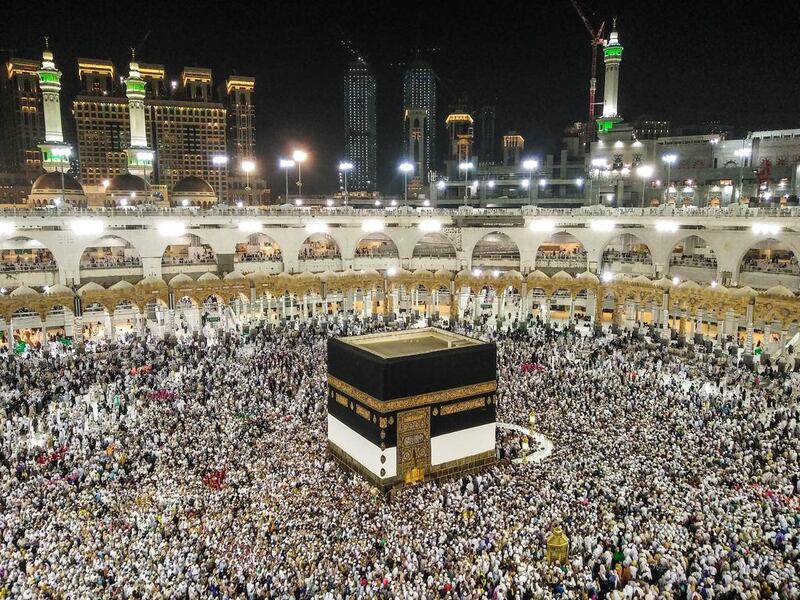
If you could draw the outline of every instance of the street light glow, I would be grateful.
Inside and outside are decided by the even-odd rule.
[[[303,162],[307,159],[308,155],[305,151],[301,150],[295,150],[292,155],[292,158],[297,162]]]
[[[555,228],[555,222],[551,219],[536,219],[529,224],[529,230],[532,232],[552,232]]]
[[[279,163],[280,168],[287,168],[285,169],[291,168],[295,166],[295,161],[290,159],[281,159],[280,158]]]
[[[178,237],[183,236],[186,232],[186,227],[182,222],[172,221],[165,221],[157,224],[157,229],[162,236],[169,237]]]
[[[654,171],[653,167],[649,165],[642,165],[637,168],[637,174],[638,176],[646,179],[652,175]]]
[[[362,231],[369,233],[373,233],[383,231],[384,227],[384,223],[379,220],[365,220],[361,226]]]
[[[468,171],[472,169],[474,165],[470,162],[461,162],[459,165],[459,169],[464,171]]]
[[[261,231],[262,227],[262,223],[258,221],[241,221],[238,225],[238,229],[243,232],[252,233],[256,232]]]
[[[354,167],[353,163],[345,161],[339,163],[338,167],[340,171],[348,171],[353,169]]]
[[[751,154],[751,148],[740,148],[735,151],[735,155],[738,157],[742,158],[749,157]]]
[[[413,165],[408,162],[404,162],[399,165],[399,169],[401,172],[408,173],[412,171],[413,171]]]
[[[668,165],[672,165],[676,162],[678,158],[676,154],[667,154],[662,157],[662,161]]]
[[[532,171],[538,168],[538,161],[531,159],[526,159],[528,160],[523,161],[522,165],[524,169],[528,171]]]
[[[83,236],[99,236],[104,231],[105,225],[103,221],[89,218],[85,218],[83,219],[78,219],[70,223],[70,228],[76,235]]]
[[[227,164],[228,160],[228,157],[224,155],[217,155],[212,157],[212,164],[219,166]]]
[[[242,171],[248,174],[254,171],[255,169],[255,163],[250,160],[246,160],[241,163],[241,167]]]

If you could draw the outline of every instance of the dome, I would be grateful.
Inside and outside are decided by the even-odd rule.
[[[549,277],[543,272],[539,270],[536,270],[528,274],[527,279],[528,281],[536,279],[549,279]]]
[[[194,280],[190,277],[184,273],[181,273],[169,280],[169,287],[174,287],[178,285],[185,284],[193,284]]]
[[[124,173],[114,177],[111,179],[106,191],[109,193],[115,193],[146,192],[146,183],[144,179],[135,175],[128,173]]]
[[[38,177],[33,184],[31,190],[33,193],[47,191],[60,191],[62,188],[62,174],[58,172],[48,172]],[[72,194],[83,194],[84,190],[78,181],[68,174],[63,174],[63,190]]]
[[[33,289],[24,285],[17,288],[10,292],[9,297],[33,296],[39,296],[39,293]]]
[[[219,277],[215,274],[210,272],[206,272],[199,277],[197,281],[199,282],[216,281],[220,281]]]
[[[224,275],[223,279],[228,281],[233,280],[243,280],[244,276],[240,273],[235,271],[232,271]]]
[[[45,295],[50,296],[57,294],[73,294],[72,290],[66,286],[59,284],[55,284],[50,286],[45,293]]]
[[[133,284],[125,280],[120,280],[113,284],[109,289],[112,290],[128,290],[134,288]]]
[[[594,274],[589,271],[584,272],[580,273],[575,278],[581,280],[586,280],[590,281],[594,283],[599,283],[599,278]]]
[[[194,176],[189,176],[178,181],[173,188],[173,195],[189,193],[192,194],[205,194],[214,195],[214,191],[210,184],[200,177]]]
[[[557,279],[561,280],[566,279],[572,279],[572,276],[568,273],[562,270],[552,275],[551,279]]]
[[[780,285],[776,285],[768,289],[764,292],[767,295],[773,296],[790,297],[794,297],[794,293],[789,289],[784,286]]]
[[[105,288],[99,284],[95,282],[88,282],[80,288],[77,292],[79,296],[81,296],[88,292],[105,291]]]

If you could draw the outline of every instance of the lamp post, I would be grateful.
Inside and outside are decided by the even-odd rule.
[[[251,171],[252,173],[255,169],[255,163],[250,160],[244,160],[241,164],[241,170],[245,173],[246,179],[245,191],[247,192],[248,204],[252,204],[252,198],[250,193],[251,189],[249,179]]]
[[[593,174],[599,178],[600,176],[601,169],[607,169],[607,163],[605,159],[601,158],[595,158],[590,162],[594,168],[594,172]],[[590,197],[594,200],[594,189],[593,178],[590,179],[592,187],[590,191]],[[598,182],[597,189],[597,202],[599,205],[600,187]]]
[[[645,188],[647,179],[652,176],[654,170],[652,166],[646,165],[642,165],[637,168],[637,175],[642,178],[642,186],[641,205],[642,211],[644,208],[644,204]]]
[[[289,192],[288,169],[295,167],[295,161],[290,159],[280,159],[279,164],[280,168],[284,169],[285,173],[285,202],[289,203]]]
[[[348,203],[348,198],[347,175],[348,171],[352,170],[354,167],[353,163],[347,161],[339,162],[339,171],[343,172],[344,178],[344,201],[345,207]]]
[[[298,191],[298,196],[302,196],[302,182],[301,163],[305,161],[308,156],[306,152],[302,150],[294,150],[292,157],[297,165],[298,169],[298,179],[297,183]]]
[[[413,172],[413,164],[408,162],[404,162],[399,165],[399,170],[403,173],[404,183],[404,203],[406,206],[408,201],[407,184],[407,177],[409,172]]]
[[[667,191],[665,200],[665,204],[668,203],[669,195],[671,184],[671,167],[677,160],[677,155],[673,153],[662,156],[662,161],[666,164],[667,170],[667,176],[666,189]]]
[[[473,167],[472,162],[462,162],[459,164],[459,168],[464,174],[465,192],[464,199],[466,203],[468,197],[467,192],[467,187],[468,189],[467,183],[469,172]]]
[[[528,184],[529,200],[529,204],[532,204],[532,193],[533,183],[532,176],[533,172],[538,168],[538,161],[532,159],[528,159],[522,162],[523,167],[528,173]]]
[[[742,194],[743,190],[743,170],[744,164],[746,160],[751,154],[751,149],[743,147],[736,150],[735,154],[740,160],[740,165],[738,198],[738,202],[741,203]]]

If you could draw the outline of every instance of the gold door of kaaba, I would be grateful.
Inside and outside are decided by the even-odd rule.
[[[425,407],[398,413],[397,422],[397,439],[398,473],[405,483],[413,483],[424,480],[425,471],[430,465],[430,407]]]

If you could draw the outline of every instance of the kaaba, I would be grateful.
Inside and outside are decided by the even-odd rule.
[[[342,338],[330,338],[328,344],[328,448],[337,459],[384,491],[398,485],[459,475],[474,471],[496,460],[495,435],[497,392],[496,345],[436,328],[425,328]]]

